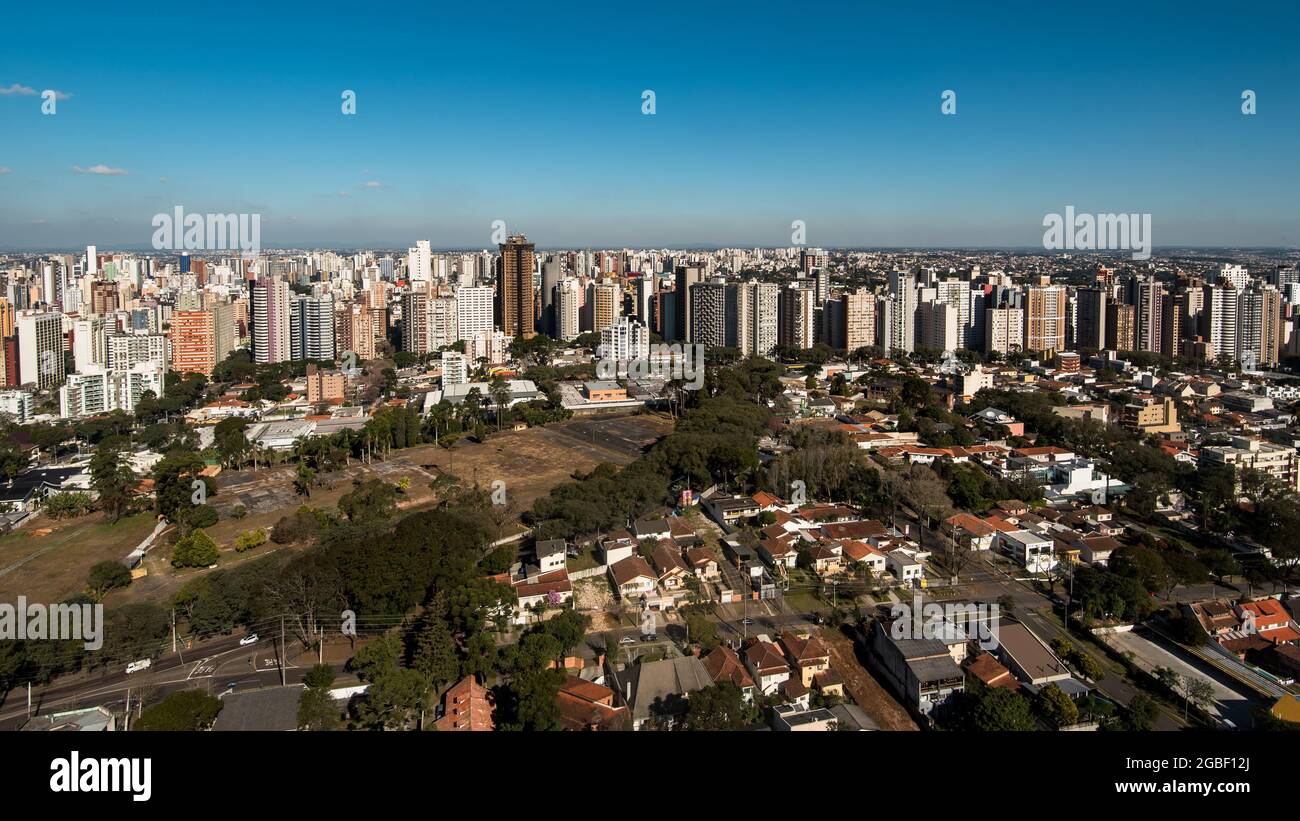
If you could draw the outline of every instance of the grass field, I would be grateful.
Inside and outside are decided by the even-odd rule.
[[[11,602],[20,594],[32,601],[51,603],[60,601],[82,590],[90,567],[98,561],[123,559],[149,534],[155,524],[154,515],[147,513],[134,515],[110,525],[98,513],[72,520],[55,521],[42,517],[23,528],[0,537],[0,601]]]
[[[240,555],[233,550],[235,537],[246,530],[269,527],[302,504],[332,509],[355,481],[377,478],[394,484],[407,477],[410,489],[398,499],[401,511],[415,511],[438,500],[429,483],[445,472],[491,491],[495,480],[503,481],[510,509],[516,517],[529,509],[534,501],[577,471],[588,471],[603,461],[624,466],[640,455],[643,448],[671,430],[672,421],[661,415],[632,416],[575,419],[543,428],[501,432],[482,443],[464,442],[450,451],[432,444],[391,452],[387,458],[321,477],[309,497],[298,496],[293,490],[294,468],[289,466],[223,472],[218,478],[218,493],[208,500],[222,518],[207,531],[221,549],[219,566],[228,567],[278,551],[302,548],[269,544]],[[57,602],[83,589],[88,570],[96,561],[122,559],[146,537],[155,523],[152,514],[139,514],[109,527],[98,513],[79,519],[55,523],[40,516],[34,523],[0,538],[0,601],[11,601],[20,593],[33,601]],[[205,573],[207,569],[173,570],[168,561],[167,532],[143,563],[149,574],[105,598],[109,606],[129,601],[165,601],[188,579]],[[502,526],[503,537],[522,528],[517,521]],[[238,504],[249,512],[242,520],[230,515]]]

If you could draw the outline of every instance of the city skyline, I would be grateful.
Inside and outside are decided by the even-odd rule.
[[[1043,216],[1064,209],[1151,214],[1155,247],[1295,247],[1300,241],[1290,194],[1298,180],[1290,138],[1300,121],[1287,80],[1298,68],[1285,36],[1297,20],[1296,9],[1273,5],[1238,19],[1212,20],[1173,4],[1154,5],[1128,27],[1068,28],[1059,11],[1019,6],[979,15],[954,5],[921,11],[836,4],[795,13],[774,5],[749,6],[744,17],[702,7],[661,18],[649,13],[592,6],[544,11],[507,4],[511,25],[495,30],[479,11],[406,11],[399,27],[381,13],[307,14],[301,5],[259,11],[258,23],[233,38],[181,7],[162,18],[125,10],[91,28],[66,31],[61,49],[45,50],[31,37],[13,42],[0,75],[0,249],[24,252],[85,244],[136,250],[149,246],[152,216],[180,206],[195,212],[262,214],[266,247],[402,248],[414,237],[427,237],[434,248],[487,247],[493,220],[547,242],[542,247],[781,247],[789,244],[792,220],[804,220],[808,245],[830,248],[1031,248],[1041,246]],[[38,11],[12,10],[14,31],[40,27]],[[340,111],[345,89],[356,92],[356,115]],[[40,113],[46,89],[55,91],[56,114]],[[1113,3],[1097,10],[1103,18],[1135,11]],[[1257,95],[1257,114],[1241,111],[1246,89]],[[955,91],[956,114],[944,115],[942,93]],[[654,91],[655,114],[642,114],[646,90]]]

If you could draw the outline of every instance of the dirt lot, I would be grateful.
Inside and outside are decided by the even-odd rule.
[[[919,729],[907,712],[861,664],[856,657],[852,641],[837,630],[822,628],[821,637],[827,644],[831,654],[832,667],[844,678],[846,694],[884,731],[913,731]]]
[[[589,470],[602,461],[622,466],[637,458],[643,448],[671,430],[672,420],[658,414],[576,419],[548,427],[502,432],[479,444],[466,441],[449,450],[430,444],[392,452],[386,459],[321,476],[309,498],[296,495],[293,486],[295,468],[288,466],[223,472],[218,478],[218,493],[208,500],[223,518],[207,531],[220,547],[222,568],[279,551],[302,547],[269,545],[240,555],[232,547],[237,534],[255,528],[270,528],[279,518],[304,503],[319,507],[331,507],[352,488],[353,479],[379,478],[395,484],[404,477],[410,480],[409,492],[398,502],[401,509],[417,509],[437,499],[429,484],[442,471],[490,489],[495,480],[503,481],[508,502],[517,515],[529,509],[535,500],[578,470]],[[142,515],[139,528],[127,530],[125,521],[113,529],[92,529],[99,516],[64,524],[53,536],[36,536],[23,529],[0,539],[0,570],[25,558],[27,563],[0,578],[0,601],[7,589],[33,595],[31,591],[62,590],[52,601],[81,589],[90,565],[104,558],[123,558],[147,534],[153,518]],[[205,573],[206,569],[175,571],[168,565],[165,546],[150,552],[145,564],[150,574],[135,581],[128,590],[111,593],[106,603],[144,600],[163,601],[191,577]],[[44,550],[43,538],[59,548],[75,542],[78,550]],[[242,520],[230,517],[231,511],[241,503],[249,513]],[[35,585],[34,579],[45,579],[44,587]],[[521,526],[505,526],[505,534]]]
[[[34,602],[58,602],[82,590],[90,567],[99,561],[124,559],[150,532],[156,522],[151,514],[138,514],[110,525],[99,513],[77,519],[57,521],[39,515],[26,526],[0,538],[0,601],[13,602],[19,594]]]

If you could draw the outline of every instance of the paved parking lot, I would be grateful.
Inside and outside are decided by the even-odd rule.
[[[1216,701],[1209,709],[1210,714],[1232,721],[1239,728],[1251,727],[1250,713],[1254,705],[1254,696],[1203,669],[1182,654],[1167,648],[1162,644],[1131,631],[1105,635],[1104,640],[1122,652],[1130,652],[1135,663],[1148,673],[1158,668],[1171,668],[1185,678],[1191,677],[1208,682],[1214,689]]]

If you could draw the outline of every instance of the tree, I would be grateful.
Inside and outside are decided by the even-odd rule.
[[[201,528],[179,540],[173,548],[171,559],[171,564],[175,567],[206,567],[216,563],[219,557],[217,545]]]
[[[95,563],[90,569],[87,580],[87,588],[91,596],[98,600],[110,590],[128,586],[132,579],[130,572],[121,562],[110,560]]]
[[[340,711],[327,689],[309,688],[303,689],[298,706],[297,721],[299,729],[310,731],[325,731],[337,729],[341,723]]]
[[[234,467],[239,467],[243,462],[252,449],[251,445],[246,436],[245,432],[249,424],[246,420],[239,417],[229,417],[219,422],[214,429],[214,444],[224,464]]]
[[[300,729],[320,731],[337,729],[340,724],[340,711],[330,695],[330,689],[335,679],[335,672],[327,665],[320,664],[312,667],[304,677],[305,690],[300,698],[298,709],[298,725]]]
[[[294,481],[294,487],[297,494],[300,495],[310,497],[311,487],[315,481],[315,471],[304,462],[300,462],[297,468]]]
[[[1110,570],[1119,575],[1137,579],[1147,591],[1154,593],[1168,590],[1174,577],[1168,565],[1160,553],[1141,545],[1126,545],[1113,552],[1110,562]]]
[[[392,517],[396,511],[397,491],[393,485],[378,479],[372,479],[354,484],[354,490],[342,496],[338,503],[338,509],[353,523],[371,523],[386,520]]]
[[[357,703],[357,715],[361,723],[376,729],[389,730],[403,730],[416,718],[422,718],[428,704],[431,688],[428,678],[416,670],[405,668],[394,668],[384,672],[370,684],[364,699]]]
[[[716,648],[721,642],[717,629],[717,623],[695,608],[685,608],[684,615],[690,641],[699,644],[701,651],[707,653]]]
[[[1147,731],[1153,728],[1156,719],[1159,713],[1158,707],[1154,701],[1144,693],[1138,692],[1134,696],[1122,718],[1122,728],[1132,731]]]
[[[1050,683],[1039,691],[1039,708],[1044,718],[1059,728],[1078,723],[1078,709],[1068,695],[1055,683]]]
[[[116,523],[131,505],[131,492],[137,480],[133,470],[110,440],[104,440],[99,446],[90,464],[91,486],[96,492],[101,509],[105,511],[111,523]]]
[[[357,651],[348,663],[348,667],[363,681],[374,681],[387,672],[396,668],[401,649],[397,639],[391,635],[385,635],[367,643]]]
[[[134,724],[132,729],[140,731],[194,731],[205,730],[211,727],[223,706],[221,700],[198,690],[183,690],[169,695],[160,702],[144,710]]]
[[[681,730],[694,731],[723,730],[739,730],[744,728],[752,717],[753,709],[745,703],[741,690],[732,682],[723,682],[692,692],[687,702],[687,711],[681,725]]]
[[[174,523],[180,521],[181,512],[192,506],[204,503],[206,498],[216,494],[216,483],[209,477],[199,477],[200,472],[206,467],[202,458],[197,452],[178,450],[168,454],[154,467],[155,493],[158,512]],[[203,485],[201,494],[196,482]]]
[[[184,528],[189,530],[198,529],[205,529],[216,524],[219,519],[216,509],[206,503],[180,509],[177,515]]]
[[[415,638],[415,644],[412,656],[412,667],[427,677],[435,690],[454,681],[458,677],[460,663],[454,638],[446,622],[440,617],[433,615],[425,621]]]
[[[503,412],[510,399],[511,395],[508,383],[502,378],[497,376],[489,384],[489,395],[495,407],[495,414],[498,432],[500,431]]]
[[[236,537],[235,544],[236,551],[241,553],[260,546],[264,544],[269,540],[265,530],[258,528],[241,533]]]
[[[972,728],[979,731],[1032,731],[1038,728],[1032,714],[1029,700],[1015,692],[1004,688],[981,687],[975,696],[976,702],[970,716]]]
[[[1193,705],[1203,711],[1207,711],[1209,707],[1216,699],[1216,694],[1210,682],[1200,678],[1191,678],[1186,685],[1186,695]]]

